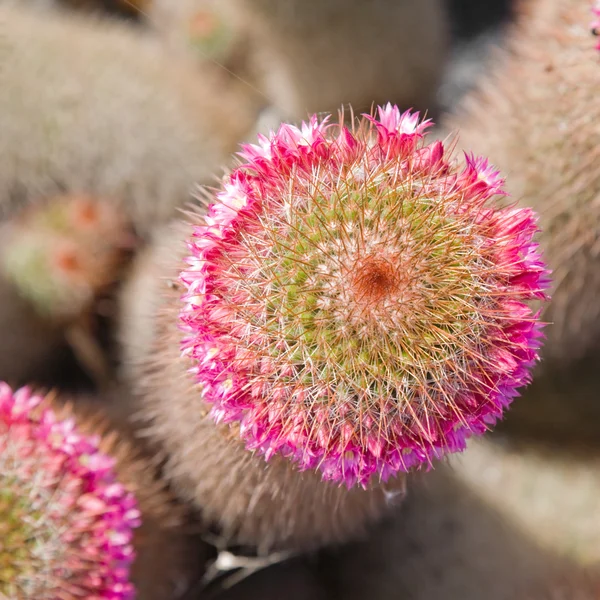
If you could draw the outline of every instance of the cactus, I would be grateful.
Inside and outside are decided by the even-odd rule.
[[[524,401],[519,403],[507,424],[522,432],[551,436],[554,441],[561,436],[597,440],[600,409],[598,398],[597,372],[600,358],[600,306],[597,300],[600,284],[598,223],[600,219],[600,106],[597,99],[600,86],[600,65],[589,32],[589,2],[538,0],[532,3],[513,36],[509,52],[470,101],[470,110],[451,124],[460,128],[464,147],[483,153],[509,175],[508,189],[514,199],[539,211],[542,231],[540,242],[553,272],[552,300],[541,317],[552,324],[548,329],[541,362]]]
[[[97,295],[115,280],[123,260],[122,253],[132,245],[126,222],[110,201],[101,201],[82,195],[69,195],[50,199],[45,203],[25,210],[3,228],[0,252],[0,269],[22,296],[29,301],[39,315],[55,323],[75,322],[90,306]]]
[[[379,526],[372,528],[365,539],[338,549],[327,549],[321,552],[319,567],[329,591],[328,597],[349,600],[395,600],[399,598],[459,600],[546,600],[545,596],[527,596],[530,591],[547,591],[547,580],[565,571],[577,573],[578,569],[558,555],[541,548],[518,528],[456,477],[449,465],[441,465],[433,471],[415,479],[403,505]]]
[[[462,450],[466,438],[491,426],[528,378],[528,370],[535,360],[540,328],[522,300],[544,297],[545,270],[530,239],[537,226],[530,210],[494,210],[487,200],[502,191],[502,179],[486,161],[469,156],[463,170],[445,159],[441,141],[423,146],[420,140],[429,123],[389,105],[351,130],[313,119],[300,130],[288,125],[242,150],[246,162],[228,176],[205,221],[196,215],[165,243],[166,268],[148,261],[153,273],[140,287],[156,297],[138,312],[132,302],[122,322],[133,331],[136,312],[145,323],[154,320],[153,341],[125,351],[138,360],[129,366],[152,437],[170,454],[167,470],[178,490],[236,540],[261,546],[307,546],[341,540],[360,529],[367,518],[383,512],[386,480],[422,464],[427,465],[446,452]],[[349,491],[318,479],[345,483]],[[186,254],[188,266],[176,280]],[[240,436],[254,453],[244,452]]]
[[[0,458],[2,489],[0,496],[0,529],[3,543],[0,547],[0,593],[15,600],[93,597],[117,599],[135,597],[139,600],[159,600],[173,595],[192,585],[200,571],[203,545],[183,530],[188,518],[187,511],[174,500],[164,483],[157,479],[155,466],[132,442],[127,432],[115,430],[111,420],[98,410],[99,404],[109,408],[124,400],[123,392],[117,390],[105,397],[62,396],[35,394],[25,387],[14,392],[0,382]]]
[[[23,233],[18,221],[29,219],[37,206],[40,218],[48,213],[44,207],[61,198],[86,195],[111,204],[123,220],[131,223],[136,234],[143,239],[156,226],[177,214],[178,208],[190,201],[190,193],[197,182],[210,183],[214,172],[221,169],[245,132],[253,128],[257,109],[228,85],[218,70],[194,68],[184,61],[174,63],[165,56],[160,44],[117,23],[53,13],[42,14],[29,8],[0,4],[2,26],[0,84],[0,195],[0,225]],[[57,345],[57,322],[41,323],[35,340],[30,333],[36,328],[19,316],[29,310],[13,303],[0,306],[2,322],[8,322],[10,335],[0,341],[0,378],[25,384],[37,375],[46,344],[46,360],[50,359]],[[33,252],[57,249],[59,237],[43,240],[31,232],[10,248],[3,244],[2,294],[11,298],[19,294],[27,296],[38,309],[53,301],[70,310],[88,302],[83,296],[73,303],[75,287],[40,285],[49,273],[38,274],[22,270],[23,261],[35,259],[18,252],[24,243]],[[90,264],[83,278],[101,278],[103,274]],[[9,338],[20,341],[12,348],[3,345]],[[32,210],[29,217],[20,216],[24,209]],[[76,290],[89,290],[88,282]],[[65,248],[65,257],[73,252]],[[29,346],[38,348],[30,354]]]
[[[244,75],[244,58],[238,55],[238,51],[244,44],[234,29],[231,16],[227,11],[227,5],[217,0],[181,0],[175,3],[164,0],[154,0],[146,14],[147,22],[171,48],[189,51],[201,61],[216,61],[233,70],[239,75]],[[240,62],[232,61],[233,57],[237,58]]]
[[[355,109],[369,110],[374,103],[392,101],[406,107],[435,108],[435,95],[442,72],[448,40],[448,21],[440,0],[329,0],[319,3],[318,9],[303,0],[190,0],[175,3],[168,0],[154,0],[149,19],[171,39],[190,39],[185,34],[186,26],[197,12],[211,10],[225,23],[231,43],[227,54],[213,54],[209,43],[202,48],[204,56],[224,61],[229,68],[256,87],[266,100],[275,106],[279,113],[290,119],[304,119],[309,113],[336,110],[341,103],[350,103]]]
[[[199,72],[184,61],[175,63],[165,56],[160,44],[117,23],[63,15],[45,15],[43,19],[33,11],[0,6],[1,16],[5,24],[2,43],[3,61],[0,83],[5,92],[0,97],[0,126],[2,130],[0,170],[0,220],[5,220],[19,209],[44,199],[62,194],[84,193],[99,198],[107,198],[123,206],[137,233],[144,235],[155,225],[173,216],[188,200],[193,186],[198,182],[209,183],[224,165],[242,137],[254,127],[256,112],[238,93],[225,85],[218,69],[208,68]],[[72,53],[73,44],[77,45],[78,53]]]
[[[123,388],[116,388],[99,395],[74,395],[62,394],[52,400],[52,409],[60,419],[75,419],[78,431],[85,435],[99,437],[99,450],[115,460],[114,470],[117,478],[127,491],[134,494],[141,514],[141,525],[134,530],[132,542],[135,552],[130,572],[130,580],[135,587],[137,600],[162,600],[166,598],[177,597],[185,590],[193,586],[202,573],[203,563],[207,557],[207,545],[189,531],[191,523],[188,509],[176,501],[164,482],[157,475],[156,460],[150,457],[136,444],[123,416],[123,407],[128,405],[129,395]]]
[[[0,383],[0,478],[2,482],[0,496],[0,527],[2,531],[2,543],[0,547],[0,593],[12,599],[21,600],[89,597],[121,599],[133,598],[134,590],[128,579],[129,566],[133,558],[132,530],[139,525],[139,513],[134,496],[118,483],[114,474],[114,461],[100,450],[96,439],[80,434],[72,421],[58,418],[43,402],[43,398],[32,394],[24,388],[14,392],[4,383]]]

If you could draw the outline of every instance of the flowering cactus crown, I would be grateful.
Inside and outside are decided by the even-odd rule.
[[[388,104],[379,110],[379,119],[367,115],[351,129],[314,117],[300,129],[290,125],[242,149],[243,163],[227,177],[203,224],[195,227],[189,246],[188,268],[180,275],[186,289],[180,318],[184,334],[181,351],[189,358],[202,395],[217,420],[238,421],[248,447],[270,456],[277,452],[296,461],[301,469],[320,468],[325,479],[366,486],[373,475],[383,479],[464,447],[467,436],[486,431],[529,379],[529,371],[536,359],[541,327],[524,301],[545,296],[546,272],[531,236],[537,231],[535,216],[530,209],[494,208],[487,201],[502,191],[503,180],[486,160],[468,155],[462,169],[445,158],[443,142],[424,144],[423,135],[430,123]]]
[[[121,600],[133,598],[133,589],[128,580],[129,566],[133,557],[131,542],[132,528],[138,525],[139,515],[134,498],[114,479],[112,459],[98,451],[97,440],[79,435],[72,420],[60,421],[50,409],[43,405],[44,398],[32,394],[24,388],[13,393],[5,383],[0,382],[0,596],[18,600],[67,600],[85,598],[89,600]]]

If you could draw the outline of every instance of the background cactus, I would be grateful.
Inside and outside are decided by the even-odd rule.
[[[13,393],[6,384],[0,382],[0,477],[2,481],[0,500],[0,527],[2,531],[2,543],[0,547],[0,593],[14,600],[37,598],[49,600],[61,596],[67,599],[84,596],[121,599],[133,598],[134,590],[128,580],[129,565],[133,559],[132,530],[139,525],[139,512],[134,496],[117,481],[114,472],[114,461],[100,450],[95,439],[80,434],[70,421],[56,417],[39,396],[31,395],[25,388]]]
[[[272,104],[281,115],[289,119],[305,119],[310,113],[335,110],[343,103],[352,105],[356,111],[369,110],[374,103],[391,101],[405,107],[435,108],[435,90],[440,81],[449,40],[449,25],[442,0],[423,0],[416,2],[409,0],[329,0],[316,5],[299,0],[289,0],[284,3],[277,0],[189,0],[175,3],[169,0],[155,0],[149,13],[150,21],[171,39],[186,43],[185,26],[199,10],[211,10],[211,4],[233,39],[229,54],[220,54],[226,65],[257,88],[263,96],[261,100]],[[205,56],[211,56],[211,49],[206,45]]]
[[[580,439],[597,440],[600,405],[598,401],[597,371],[600,364],[600,306],[597,300],[600,285],[598,223],[600,219],[600,172],[598,156],[600,145],[600,106],[597,93],[600,86],[600,69],[589,30],[590,2],[539,0],[531,4],[510,44],[511,51],[470,101],[470,111],[452,123],[461,129],[461,142],[466,147],[485,154],[509,176],[508,189],[516,200],[539,211],[542,232],[540,240],[553,273],[552,300],[542,317],[553,325],[548,329],[540,365],[523,401],[519,402],[508,423],[527,432],[544,432],[548,436],[575,435]]]
[[[565,571],[577,573],[577,568],[563,557],[539,545],[453,474],[448,465],[440,465],[432,472],[415,477],[403,504],[383,522],[370,530],[366,538],[338,549],[325,550],[322,554],[318,570],[330,598],[344,598],[348,600],[392,600],[405,597],[414,600],[483,600],[525,599],[531,591],[547,590],[547,580]]]
[[[484,499],[508,520],[513,522],[540,546],[561,554],[573,562],[588,567],[597,566],[600,562],[600,458],[583,452],[565,456],[552,447],[534,448],[523,445],[514,446],[486,441],[473,442],[465,453],[452,461],[456,476]]]
[[[34,210],[25,217],[21,210],[50,205],[62,197],[90,196],[102,202],[113,203],[114,209],[144,239],[154,227],[170,218],[191,199],[190,192],[198,181],[207,183],[226,164],[239,139],[254,126],[256,107],[239,89],[234,89],[211,65],[201,72],[182,61],[173,63],[163,54],[161,45],[118,24],[88,17],[84,19],[3,4],[0,8],[0,17],[3,23],[0,110],[0,156],[0,223],[19,234],[19,243],[48,250],[70,243],[61,235],[44,241],[39,234],[40,222],[56,208]],[[0,378],[23,383],[36,377],[46,341],[46,360],[56,350],[56,322],[36,328],[19,317],[28,310],[17,306],[17,295],[42,294],[42,277],[29,278],[23,267],[24,253],[13,244],[3,245],[3,287],[18,281],[16,293],[8,289],[4,294],[16,302],[0,306],[1,319],[9,324],[6,336],[0,342]],[[89,281],[104,278],[98,264],[86,264],[84,277]],[[77,287],[72,281],[62,288],[71,310]],[[22,227],[30,227],[31,214],[37,214],[36,228],[25,235]],[[29,346],[37,348],[30,358],[37,364],[28,364]],[[3,344],[10,339],[19,343],[9,348]]]
[[[4,275],[33,307],[38,314],[55,323],[63,323],[77,320],[90,307],[98,294],[116,281],[123,261],[125,251],[132,249],[134,241],[129,231],[129,225],[122,215],[110,201],[100,201],[80,194],[56,198],[49,198],[46,203],[24,210],[1,229],[0,268]]]
[[[208,556],[208,546],[193,532],[194,524],[189,509],[177,501],[159,476],[158,461],[137,445],[123,416],[123,406],[128,403],[128,394],[123,388],[115,388],[100,395],[61,395],[52,401],[52,408],[59,419],[74,419],[78,429],[83,435],[100,437],[98,446],[101,452],[114,459],[116,476],[126,490],[134,494],[141,514],[141,522],[134,532],[132,541],[135,553],[130,572],[130,579],[135,588],[137,600],[162,600],[178,597],[194,585],[201,576]]]
[[[235,70],[235,74],[243,77],[250,75],[243,71],[248,68],[248,57],[242,57],[240,50],[246,46],[241,33],[235,29],[235,20],[228,10],[228,5],[218,0],[181,0],[176,3],[160,0],[154,0],[145,14],[147,24],[154,30],[170,49],[181,50],[193,54],[200,62],[215,61],[223,64],[226,68]]]
[[[107,397],[36,395],[24,388],[13,393],[3,382],[0,386],[0,457],[2,488],[0,496],[0,529],[3,543],[0,547],[0,592],[13,600],[79,598],[83,592],[101,598],[137,598],[141,600],[160,600],[184,593],[201,575],[206,546],[188,531],[190,523],[188,511],[174,500],[164,484],[157,477],[157,466],[133,444],[126,430],[115,430],[105,411],[116,414],[124,392],[117,390]]]
[[[256,112],[243,95],[226,85],[219,69],[191,70],[185,61],[169,61],[159,44],[147,36],[142,37],[123,25],[98,19],[48,15],[42,17],[33,11],[0,6],[6,25],[3,40],[4,61],[0,81],[5,92],[0,98],[3,159],[0,163],[0,218],[7,219],[19,208],[59,194],[82,193],[109,199],[123,205],[137,232],[145,235],[153,225],[176,214],[176,208],[186,203],[193,186],[199,182],[209,183],[224,166],[243,135],[253,130]],[[74,55],[71,44],[77,44],[78,52]]]

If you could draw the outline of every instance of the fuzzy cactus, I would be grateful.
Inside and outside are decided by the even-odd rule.
[[[209,183],[228,161],[231,153],[244,135],[254,128],[255,107],[247,104],[245,97],[226,85],[218,68],[195,69],[184,61],[174,61],[165,55],[163,47],[149,36],[139,35],[124,25],[104,20],[54,14],[41,16],[33,10],[2,5],[0,14],[6,25],[2,43],[3,61],[0,84],[5,93],[0,96],[0,118],[2,159],[0,163],[0,221],[13,216],[18,209],[63,194],[84,194],[112,200],[123,207],[138,233],[144,235],[156,225],[177,214],[177,208],[187,203],[196,183]],[[73,44],[77,45],[78,53],[72,53]]]
[[[542,232],[539,239],[553,273],[552,299],[541,317],[552,324],[533,383],[526,391],[526,400],[519,403],[507,424],[528,433],[544,434],[556,440],[558,435],[597,440],[600,411],[598,400],[597,370],[600,363],[600,305],[597,300],[600,287],[598,224],[600,217],[600,104],[597,99],[600,86],[600,66],[589,33],[590,2],[533,0],[513,35],[509,53],[499,61],[489,78],[467,103],[470,111],[449,123],[461,129],[461,141],[465,147],[484,154],[510,176],[507,189],[520,204],[530,206],[539,212]]]
[[[43,398],[32,394],[24,388],[14,392],[4,383],[0,383],[0,525],[2,542],[0,546],[0,593],[14,600],[36,599],[45,600],[87,598],[105,598],[115,600],[133,598],[134,590],[128,579],[128,571],[133,557],[132,530],[139,525],[139,511],[134,497],[115,478],[113,460],[98,449],[98,440],[79,434],[72,420],[59,420],[43,403]]]
[[[350,129],[313,118],[300,129],[284,124],[277,133],[242,148],[245,162],[228,175],[206,218],[196,217],[177,235],[179,245],[188,235],[187,250],[172,251],[162,274],[174,282],[179,264],[172,254],[187,255],[177,288],[155,304],[154,340],[132,369],[152,436],[170,453],[169,474],[185,495],[196,501],[205,514],[227,528],[233,524],[245,532],[245,541],[259,533],[281,542],[294,537],[314,542],[341,538],[362,523],[348,517],[354,504],[381,498],[383,482],[416,466],[427,465],[445,453],[463,450],[467,436],[488,430],[516,395],[536,359],[541,327],[524,301],[543,298],[547,275],[531,237],[537,229],[531,210],[495,209],[489,199],[502,192],[502,179],[488,162],[468,155],[462,170],[445,155],[442,142],[424,144],[422,138],[429,123],[389,105]],[[316,526],[322,519],[335,519],[340,531]],[[349,491],[318,480],[332,480],[353,489]],[[235,438],[242,438],[251,452],[244,453]],[[266,510],[277,497],[278,510]],[[211,417],[219,423],[209,434]],[[236,491],[222,492],[235,481]]]
[[[125,251],[132,243],[127,223],[120,212],[108,201],[100,201],[84,195],[69,195],[61,197],[48,199],[47,203],[29,208],[2,228],[2,240],[0,248],[0,271],[31,304],[40,316],[59,323],[76,320],[89,308],[98,293],[115,281]]]
[[[122,219],[131,223],[136,234],[145,239],[154,227],[174,216],[191,198],[190,194],[197,182],[209,183],[227,161],[243,134],[254,127],[256,107],[227,83],[218,69],[198,67],[166,57],[161,44],[118,23],[57,13],[45,13],[12,3],[0,4],[0,19],[3,24],[0,114],[0,224],[24,232],[19,223],[21,211],[38,206],[40,218],[53,210],[49,205],[60,198],[84,195],[112,203]],[[58,297],[67,288],[59,286],[49,272],[28,271],[37,261],[34,255],[43,248],[58,249],[58,237],[42,240],[30,232],[6,250],[6,229],[2,229],[3,267],[9,262],[10,275],[0,274],[0,294],[12,297],[14,284],[39,306],[54,302],[54,308],[71,310],[69,294]],[[43,360],[43,340],[47,340],[46,357],[49,361],[57,346],[54,331],[32,338],[31,325],[9,309],[9,304],[1,304],[0,321],[7,326],[0,342],[0,378],[25,383],[34,379]],[[72,266],[73,248],[64,248],[64,266]],[[101,276],[101,272],[86,268],[84,278]],[[28,346],[40,347],[34,358],[28,359]],[[85,295],[89,282],[81,280],[76,286]],[[3,342],[10,339],[20,342],[9,349]],[[72,304],[79,306],[86,301],[82,295]],[[28,250],[29,254],[20,253],[16,246]]]
[[[513,446],[490,443],[487,439],[471,443],[466,452],[452,461],[455,476],[502,515],[507,520],[514,523],[541,548],[559,553],[575,563],[587,566],[597,565],[600,560],[600,460],[594,456],[572,456],[561,454],[551,445],[544,447],[517,445]]]
[[[449,465],[442,464],[433,471],[414,479],[404,504],[381,524],[371,528],[366,538],[339,548],[322,550],[319,557],[319,571],[329,588],[327,597],[348,600],[396,600],[403,598],[426,600],[547,600],[548,583],[560,573],[578,573],[579,569],[559,555],[538,546],[518,525],[507,519],[485,500],[457,478]],[[576,596],[563,599],[575,600]]]
[[[189,530],[194,528],[189,511],[174,498],[163,480],[158,477],[157,460],[146,454],[134,440],[123,416],[123,407],[128,405],[129,394],[123,388],[115,388],[101,394],[72,396],[63,394],[52,400],[51,407],[59,419],[74,419],[79,432],[85,435],[97,437],[99,450],[115,461],[114,470],[117,478],[127,491],[134,494],[141,517],[141,525],[134,530],[132,541],[135,556],[130,568],[130,580],[136,589],[136,600],[163,600],[167,598],[178,597],[185,591],[194,586],[202,573],[208,552],[207,544]]]
[[[99,403],[112,414],[125,397],[120,389],[102,397],[39,395],[22,388],[13,393],[5,384],[0,384],[0,479],[3,491],[0,495],[0,530],[3,542],[0,546],[0,593],[13,600],[45,599],[106,598],[113,600],[134,597],[138,600],[160,600],[182,592],[194,583],[200,572],[204,545],[185,531],[187,511],[175,501],[163,482],[156,477],[156,466],[131,443],[128,432],[115,430],[111,419],[98,409]]]
[[[168,0],[154,0],[149,16],[151,22],[172,42],[189,40],[187,25],[199,11],[212,11],[224,25],[221,30],[228,33],[215,39],[228,40],[227,44],[200,47],[204,57],[223,60],[228,68],[246,80],[260,92],[262,100],[272,104],[282,116],[292,119],[304,119],[309,113],[335,110],[343,103],[349,103],[357,109],[369,110],[374,102],[393,101],[405,107],[414,106],[430,110],[435,107],[435,95],[441,75],[447,46],[449,25],[441,0],[329,0],[320,2],[318,8],[302,0],[190,0],[175,2]],[[228,49],[226,53],[214,53],[216,48]]]

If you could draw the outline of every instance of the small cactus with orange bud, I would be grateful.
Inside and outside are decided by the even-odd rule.
[[[199,10],[192,15],[188,26],[188,34],[190,42],[200,53],[203,58],[214,58],[218,59],[223,56],[230,47],[233,39],[233,33],[224,18],[217,11]]]
[[[226,165],[242,136],[255,127],[256,107],[230,87],[214,64],[201,68],[167,58],[159,41],[117,22],[58,11],[43,13],[24,2],[0,3],[2,69],[0,75],[0,143],[0,244],[2,251],[0,270],[10,269],[9,279],[0,272],[0,320],[4,334],[0,338],[0,379],[23,384],[35,381],[44,365],[51,363],[63,332],[61,328],[32,327],[29,311],[37,318],[39,312],[67,319],[89,300],[89,290],[102,288],[103,279],[115,274],[104,270],[115,256],[98,235],[94,252],[83,243],[48,233],[39,222],[52,212],[47,204],[83,194],[117,208],[99,209],[98,217],[105,218],[109,212],[130,223],[136,236],[147,241],[154,229],[175,216],[181,206],[192,201],[191,194],[198,182],[208,183]],[[29,208],[40,215],[33,232],[18,226],[19,214]],[[20,232],[13,248],[5,246],[6,226]],[[107,228],[106,242],[117,242],[118,233]],[[88,363],[98,362],[90,345]],[[31,299],[31,304],[16,302],[21,296]],[[106,226],[98,222],[97,232]],[[18,296],[13,282],[20,287]],[[26,213],[29,224],[32,213]]]
[[[83,195],[66,195],[49,199],[43,204],[30,208],[4,226],[0,251],[0,264],[3,274],[32,305],[41,316],[60,323],[76,320],[89,308],[99,293],[116,280],[125,252],[132,248],[133,237],[130,228],[121,211],[112,203]]]
[[[212,63],[217,65],[232,82],[241,83],[246,89],[246,93],[253,94],[247,43],[247,35],[240,31],[228,3],[220,0],[180,0],[174,3],[169,0],[154,0],[145,15],[147,23],[171,50],[175,50],[202,64]],[[255,100],[262,105],[265,99],[256,97]]]

